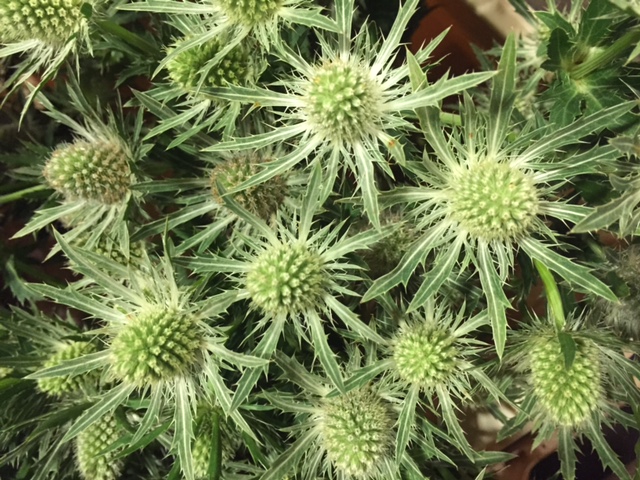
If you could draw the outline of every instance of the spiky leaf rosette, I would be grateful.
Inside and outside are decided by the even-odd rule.
[[[387,302],[385,315],[402,319],[400,326],[387,347],[387,371],[405,393],[396,443],[396,455],[401,455],[408,444],[413,430],[418,422],[415,412],[418,408],[439,409],[450,436],[449,442],[473,460],[476,454],[466,438],[455,413],[461,403],[466,403],[476,393],[478,385],[496,401],[504,401],[503,395],[493,381],[483,372],[482,357],[483,343],[472,337],[471,332],[488,323],[487,312],[482,312],[472,317],[466,314],[464,307],[454,313],[444,302],[437,302],[432,297],[424,307],[410,313]]]
[[[244,247],[236,249],[235,258],[212,256],[199,256],[187,262],[198,273],[216,273],[227,272],[233,275],[238,285],[238,298],[249,299],[254,307],[263,314],[259,326],[267,328],[256,350],[258,356],[269,358],[273,353],[287,320],[291,320],[299,339],[309,339],[304,330],[309,329],[312,341],[321,361],[337,385],[342,385],[339,369],[327,341],[322,317],[340,319],[348,328],[362,338],[384,343],[384,339],[364,323],[340,301],[340,297],[353,294],[347,287],[347,282],[356,280],[357,266],[345,260],[345,256],[383,237],[389,231],[377,232],[370,230],[353,236],[343,235],[333,224],[318,230],[314,230],[314,216],[331,190],[323,187],[320,167],[315,165],[301,206],[282,210],[273,227],[245,210],[227,194],[224,198],[226,205],[252,228],[251,237],[242,236]],[[260,371],[247,372],[240,383],[246,393],[251,389],[243,383],[255,384],[260,376]],[[233,404],[244,400],[238,395]]]
[[[575,122],[561,129],[527,123],[521,128],[529,133],[516,142],[509,139],[514,102],[517,96],[515,89],[515,39],[510,37],[504,49],[489,101],[490,113],[480,111],[468,96],[464,102],[460,128],[453,128],[447,136],[441,127],[439,110],[431,107],[418,110],[422,130],[435,155],[424,154],[422,165],[414,171],[422,187],[401,187],[381,197],[383,206],[410,204],[407,215],[414,218],[420,235],[409,248],[399,265],[391,272],[377,279],[363,298],[368,301],[401,283],[406,285],[415,270],[433,254],[434,258],[409,306],[411,311],[437,293],[459,264],[473,266],[478,273],[490,316],[497,355],[502,356],[506,344],[507,328],[506,310],[511,304],[504,290],[518,250],[543,264],[569,282],[604,298],[616,300],[612,290],[586,268],[557,252],[554,247],[560,243],[558,234],[548,227],[550,217],[562,222],[577,222],[591,211],[561,199],[563,184],[568,178],[592,172],[605,164],[614,163],[617,155],[612,146],[598,147],[558,157],[558,150],[579,143],[582,138],[612,123],[630,108],[631,104],[621,104]],[[413,83],[418,92],[423,91],[418,78]]]
[[[442,98],[480,83],[491,77],[490,73],[471,74],[448,80],[446,87],[441,83],[426,86],[423,91],[411,93],[409,81],[410,68],[407,62],[397,66],[397,54],[404,31],[418,4],[418,0],[409,0],[402,5],[390,32],[379,45],[371,41],[365,25],[356,37],[352,39],[352,25],[355,8],[353,0],[335,4],[335,20],[340,28],[336,35],[320,33],[320,54],[318,60],[311,63],[282,42],[276,43],[275,54],[294,68],[292,76],[286,80],[287,93],[263,88],[219,88],[208,92],[223,99],[242,101],[247,104],[255,104],[258,98],[260,105],[270,107],[283,121],[271,132],[221,142],[206,149],[210,151],[232,151],[261,147],[280,142],[288,142],[298,146],[288,155],[270,164],[240,188],[248,188],[282,172],[309,158],[325,167],[326,183],[333,183],[341,170],[348,170],[357,180],[367,217],[376,227],[380,227],[375,171],[377,166],[391,176],[387,158],[392,157],[401,165],[406,164],[405,152],[400,142],[414,127],[405,117],[407,110],[437,104]],[[424,63],[440,41],[442,36],[417,53],[419,74],[423,82],[425,77],[419,64]]]
[[[83,310],[103,320],[105,324],[102,329],[107,345],[105,350],[80,357],[71,362],[38,371],[28,377],[35,379],[63,376],[69,372],[89,372],[105,366],[105,378],[113,381],[108,389],[101,390],[95,403],[85,411],[66,432],[64,440],[69,440],[86,430],[101,417],[115,410],[133,395],[146,404],[148,409],[131,441],[135,443],[152,429],[159,419],[171,422],[173,442],[170,449],[179,457],[182,472],[187,480],[195,480],[192,452],[193,414],[206,392],[220,400],[221,409],[242,431],[253,434],[244,417],[237,410],[231,411],[232,394],[222,376],[221,369],[242,370],[247,367],[260,368],[268,364],[265,360],[227,349],[224,345],[228,338],[219,328],[208,325],[207,321],[225,311],[236,295],[234,291],[215,295],[206,295],[204,289],[177,283],[171,261],[166,255],[160,259],[145,257],[141,268],[124,268],[112,260],[71,246],[57,233],[56,239],[69,259],[85,276],[85,280],[61,289],[39,284],[33,286],[34,290],[47,297]],[[115,280],[108,273],[117,271],[122,276]]]
[[[64,195],[67,199],[72,200],[80,199],[107,205],[123,202],[129,194],[131,183],[131,172],[128,154],[119,142],[98,140],[94,142],[79,140],[72,144],[61,146],[54,151],[45,166],[43,174],[51,187]]]
[[[222,186],[225,191],[233,190],[258,173],[261,169],[261,164],[273,160],[269,157],[265,158],[257,153],[247,153],[233,156],[215,167],[211,173],[211,189],[213,197],[218,204],[223,205],[224,203],[219,187]],[[268,220],[276,213],[287,197],[288,189],[285,176],[276,176],[268,181],[232,195],[235,201],[251,213],[263,219]]]
[[[200,328],[196,318],[189,315],[189,313],[170,308],[144,311],[132,317],[114,338],[111,347],[114,375],[122,381],[142,387],[186,375],[196,365],[203,341],[203,332]]]
[[[242,46],[238,46],[227,52],[221,60],[213,66],[208,64],[226,45],[220,40],[215,38],[204,44],[184,51],[172,57],[167,64],[167,68],[171,81],[187,92],[194,92],[199,86],[212,87],[224,86],[228,84],[239,86],[253,80],[253,70],[251,58],[248,51]],[[189,36],[176,42],[175,47],[189,40]]]
[[[89,480],[116,480],[120,478],[120,474],[123,464],[122,460],[116,460],[117,451],[112,451],[101,455],[100,453],[117,441],[123,432],[112,414],[108,414],[100,419],[80,434],[75,440],[76,448],[78,469],[84,479]]]
[[[37,383],[40,390],[52,396],[60,396],[75,392],[81,392],[91,385],[97,383],[97,375],[90,373],[86,374],[76,375],[71,374],[63,376],[38,379]],[[76,359],[84,355],[92,353],[96,351],[95,346],[89,342],[78,341],[65,344],[45,360],[43,367],[46,368],[57,366],[63,361]]]
[[[375,393],[365,388],[351,391],[334,398],[327,399],[321,408],[316,420],[320,431],[320,440],[329,460],[337,470],[348,478],[373,478],[379,474],[383,463],[391,457],[394,438],[393,426],[394,420],[388,405]]]
[[[73,35],[79,32],[86,25],[86,18],[82,11],[85,0],[11,0],[0,3],[0,41],[8,43],[29,40],[37,40],[47,45],[58,46],[64,43]]]
[[[567,367],[561,345],[556,335],[534,340],[529,356],[532,386],[540,406],[548,420],[560,426],[565,426],[575,428],[583,424],[598,407],[602,399],[602,370],[599,352],[594,343],[589,340],[577,340],[575,356],[571,365]]]

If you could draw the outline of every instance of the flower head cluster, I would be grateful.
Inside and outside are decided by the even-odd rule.
[[[122,461],[114,458],[119,453],[115,450],[105,454],[100,453],[106,449],[119,439],[123,432],[116,419],[112,414],[107,414],[81,433],[76,439],[75,444],[76,444],[77,460],[78,469],[85,480],[117,480],[120,476],[120,472],[122,468]]]
[[[602,384],[602,370],[599,350],[593,342],[587,339],[579,339],[576,343],[576,349],[575,356],[571,365],[567,367],[559,340],[556,336],[549,336],[532,341],[533,345],[529,353],[532,387],[543,413],[548,420],[559,426],[578,427],[590,418],[591,414],[599,407],[603,397]]]
[[[111,347],[114,375],[122,381],[139,386],[151,385],[157,382],[167,381],[179,376],[187,375],[197,362],[203,343],[203,331],[199,328],[198,321],[188,313],[169,308],[144,311],[132,317],[114,338]]]
[[[441,385],[447,385],[458,368],[459,351],[456,345],[457,340],[448,329],[426,323],[417,323],[410,325],[405,325],[396,336],[393,343],[393,361],[399,377],[408,384],[417,385],[422,389],[429,390]]]
[[[195,438],[193,446],[194,472],[196,478],[207,478],[214,442],[213,436],[214,428],[214,419],[218,423],[220,435],[218,440],[221,450],[221,462],[223,465],[233,458],[240,445],[240,440],[238,434],[224,417],[223,413],[218,408],[203,404],[198,407],[198,414],[195,420],[195,425],[194,432]]]
[[[0,3],[0,42],[16,42],[28,40],[37,40],[47,45],[60,46],[75,34],[76,34],[86,27],[86,18],[82,11],[85,0],[11,0]]]
[[[380,473],[382,464],[391,457],[394,438],[394,420],[389,406],[375,393],[367,389],[357,389],[338,396],[326,399],[321,407],[316,420],[320,434],[320,440],[329,460],[337,471],[349,478],[374,478]]]
[[[322,298],[326,292],[329,282],[328,273],[324,268],[324,262],[321,255],[302,243],[286,244],[282,243],[271,247],[260,254],[255,260],[246,276],[246,287],[253,304],[266,313],[273,315],[284,314],[288,316],[295,316],[303,313],[309,309],[316,310],[322,305]]]
[[[211,193],[219,205],[225,204],[219,188],[221,185],[225,191],[233,190],[259,172],[262,164],[273,159],[264,157],[258,153],[234,155],[216,166],[211,172]],[[287,197],[288,187],[285,176],[276,176],[268,181],[232,195],[233,199],[249,212],[263,219],[268,220],[277,212]]]
[[[276,14],[283,4],[283,0],[219,0],[220,8],[229,18],[234,23],[251,27],[268,21]]]
[[[171,81],[187,92],[196,91],[200,85],[207,87],[224,86],[228,84],[235,85],[241,85],[252,79],[253,70],[251,58],[247,50],[242,46],[238,46],[225,54],[224,58],[213,66],[206,66],[223,48],[224,44],[219,39],[214,39],[197,47],[185,50],[173,57],[167,64],[167,68]],[[188,38],[180,40],[175,44],[178,46],[186,41]]]
[[[379,79],[371,78],[370,69],[352,60],[335,59],[316,66],[304,96],[304,105],[301,109],[302,114],[306,116],[311,127],[326,139],[337,144],[346,143],[356,143],[376,132],[382,112],[382,87],[379,83]]]
[[[470,236],[490,242],[495,240],[505,242],[516,241],[518,237],[528,234],[535,225],[534,221],[538,212],[538,192],[531,175],[508,164],[495,162],[488,159],[471,165],[466,169],[451,177],[448,189],[450,193],[449,209],[451,218],[459,223],[460,227],[469,232]]]
[[[38,379],[37,383],[40,390],[52,396],[59,396],[70,393],[82,391],[92,384],[97,382],[97,376],[90,374],[70,375]],[[92,343],[78,341],[65,344],[54,353],[48,357],[43,366],[45,368],[57,366],[62,362],[67,360],[71,360],[96,351],[95,347]]]
[[[118,142],[110,142],[104,141],[92,142],[80,140],[72,144],[59,147],[52,154],[44,168],[44,175],[50,185],[68,199],[73,200],[79,199],[107,205],[123,202],[129,194],[131,183],[131,171],[129,163],[129,155],[124,147]]]

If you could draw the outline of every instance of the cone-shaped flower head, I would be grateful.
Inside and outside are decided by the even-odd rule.
[[[118,333],[111,346],[113,364],[112,368],[115,376],[125,382],[142,387],[169,380],[185,374],[197,363],[203,340],[201,330],[196,319],[175,309],[166,309],[156,308],[133,317]]]
[[[79,140],[72,144],[59,147],[53,153],[44,168],[44,175],[51,187],[63,194],[71,200],[79,199],[96,202],[107,205],[122,202],[127,196],[130,190],[131,182],[131,171],[129,163],[129,155],[119,142],[98,140],[94,142]]]
[[[248,211],[263,219],[268,219],[275,214],[286,198],[288,189],[285,177],[277,176],[266,182],[249,188],[232,195],[233,199]],[[214,168],[211,173],[211,188],[213,197],[217,203],[223,205],[224,201],[219,190],[219,183],[226,192],[238,186],[260,172],[260,164],[270,160],[259,155],[247,153],[235,156]]]
[[[328,398],[322,407],[319,420],[321,441],[329,459],[336,469],[344,475],[360,478],[369,478],[377,475],[383,463],[390,455],[390,449],[395,437],[393,430],[394,423],[388,407],[378,395],[367,389],[360,389],[332,398]]]
[[[73,35],[77,33],[84,27],[86,20],[81,8],[85,4],[85,0],[7,0],[0,3],[0,42],[17,42],[27,40],[38,40],[45,44],[52,46],[59,46],[63,44]]]
[[[535,345],[529,354],[532,382],[534,390],[540,406],[543,410],[546,417],[558,426],[578,427],[589,418],[590,414],[598,408],[602,398],[602,381],[601,364],[597,348],[590,340],[582,340],[576,339],[576,351],[573,363],[567,369],[559,340],[554,335],[536,341]]]
[[[440,385],[446,385],[456,370],[459,353],[456,343],[456,338],[446,329],[424,323],[416,323],[403,327],[393,341],[393,359],[397,373],[402,380],[412,385],[416,385],[425,390],[432,389]]]
[[[220,435],[219,440],[221,447],[221,462],[223,465],[235,456],[236,451],[240,446],[239,435],[231,427],[225,419],[223,413],[215,407],[204,405],[200,405],[195,424],[195,439],[192,450],[195,478],[208,478],[207,475],[213,447],[214,419],[217,419]]]
[[[321,256],[302,243],[275,245],[261,253],[256,259],[246,277],[246,287],[254,304],[265,312],[275,315],[283,313],[293,316],[303,313],[308,309],[315,309],[322,305],[322,297],[326,290],[328,280]]]
[[[376,132],[381,116],[382,95],[379,83],[371,74],[371,69],[359,64],[357,60],[344,61],[340,58],[325,62],[316,68],[305,95],[303,111],[311,127],[327,140],[340,144],[344,142],[358,142]]]
[[[113,459],[119,452],[113,451],[103,455],[98,454],[120,438],[121,431],[113,415],[109,414],[91,425],[76,437],[76,448],[78,469],[85,480],[115,480],[120,478],[120,471],[122,467],[122,461]]]
[[[37,383],[40,390],[52,396],[60,396],[69,393],[81,391],[92,382],[97,380],[95,373],[90,373],[72,376],[61,376],[37,379]],[[73,359],[95,352],[95,347],[92,343],[86,342],[73,342],[65,345],[45,360],[43,367],[46,368],[57,366],[64,361]]]
[[[225,55],[223,59],[210,69],[206,67],[207,63],[213,59],[222,49],[225,45],[216,38],[202,45],[185,50],[173,57],[167,64],[170,80],[186,91],[194,91],[203,79],[202,85],[206,87],[214,87],[228,85],[240,85],[252,80],[253,70],[250,56],[246,48],[239,46],[234,48]],[[186,37],[176,43],[176,47],[187,41],[190,37]]]
[[[283,3],[283,0],[217,0],[220,7],[230,19],[234,23],[251,27],[269,20],[280,8]]]
[[[534,225],[534,221],[538,212],[538,194],[533,180],[524,172],[505,163],[499,163],[488,160],[474,165],[451,178],[449,189],[451,193],[450,209],[452,218],[458,221],[463,228],[467,230],[472,237],[485,240],[489,242],[493,240],[511,241],[528,232]]]
[[[411,224],[403,222],[403,216],[397,213],[391,213],[384,211],[381,215],[381,223],[383,226],[390,225],[396,226],[392,233],[373,245],[367,245],[368,249],[361,251],[361,256],[369,268],[368,274],[372,278],[377,278],[392,271],[397,265],[413,242],[418,238],[418,231]]]

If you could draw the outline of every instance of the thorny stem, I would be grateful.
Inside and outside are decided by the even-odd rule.
[[[607,48],[578,66],[570,73],[572,80],[578,80],[583,78],[603,67],[607,65],[618,57],[624,50],[640,41],[640,28],[627,33]]]

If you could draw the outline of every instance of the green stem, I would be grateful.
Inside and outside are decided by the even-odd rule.
[[[21,190],[0,196],[0,205],[11,202],[19,200],[33,193],[50,190],[50,187],[43,185],[38,185]]]
[[[443,124],[453,126],[461,126],[462,124],[461,116],[458,114],[449,113],[445,112],[440,112],[440,120]]]
[[[563,330],[566,322],[563,306],[558,287],[551,271],[543,264],[537,260],[533,261],[544,285],[549,307],[555,323],[556,327],[559,332]]]
[[[113,22],[114,21],[101,21],[95,22],[100,29],[107,33],[118,37],[130,45],[144,53],[151,55],[153,57],[157,57],[159,53],[157,48],[151,43],[134,33]]]
[[[590,58],[571,71],[570,75],[573,80],[578,80],[583,78],[609,64],[618,57],[629,47],[640,41],[640,28],[627,33],[601,52]]]
[[[220,416],[218,412],[214,411],[213,413],[211,434],[213,439],[213,446],[210,457],[208,469],[209,478],[212,480],[219,480],[221,473],[222,451],[220,421]]]

